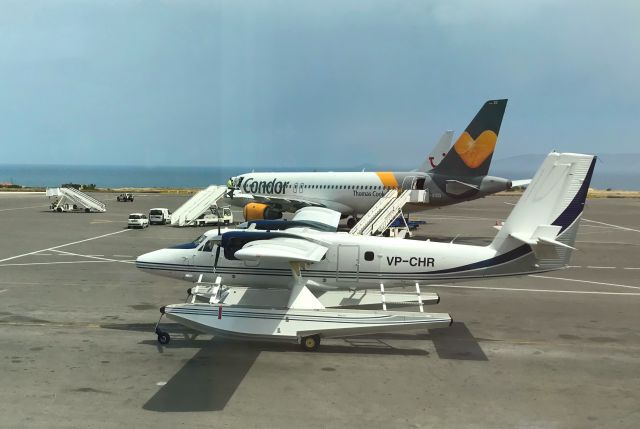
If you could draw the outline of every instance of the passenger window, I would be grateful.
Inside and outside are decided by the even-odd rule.
[[[364,253],[364,257],[365,261],[372,261],[374,258],[374,253],[371,251],[367,251]]]

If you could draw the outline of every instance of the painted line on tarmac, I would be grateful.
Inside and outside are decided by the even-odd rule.
[[[115,257],[119,257],[132,258],[135,256],[131,255],[123,255],[115,254],[111,256]]]
[[[45,195],[45,192],[37,191],[9,191],[0,191],[0,196],[4,196],[23,195]]]
[[[610,224],[598,221],[591,220],[589,219],[584,218],[581,220],[588,222],[594,223],[608,227],[637,232],[640,232],[640,230],[635,229],[621,226],[618,225]],[[514,205],[516,204],[512,203],[504,202],[504,204],[516,206]],[[587,226],[589,225],[584,225]]]
[[[634,289],[640,290],[640,286],[635,286],[619,284],[593,281],[574,279],[556,277],[539,275],[529,275],[529,277],[546,279],[559,280],[584,283],[601,285],[618,287]]]
[[[478,220],[485,220],[494,221],[497,219],[493,218],[485,218],[475,217],[453,216],[438,216],[432,217],[427,215],[428,216],[423,216],[428,220],[450,220],[448,219],[455,220],[467,220],[471,221]]]
[[[584,219],[581,220],[594,223],[620,229],[623,230],[631,231],[636,232],[640,232],[640,230],[635,229],[606,223],[587,219],[582,218]]]
[[[59,250],[55,250],[56,252],[67,255],[83,257],[97,260],[107,262],[119,262],[126,263],[130,264],[135,262],[136,261],[125,260],[113,259],[95,256],[93,255],[88,255],[80,254],[69,252]]]
[[[640,293],[624,292],[589,291],[561,290],[538,289],[524,288],[495,287],[479,286],[449,285],[429,284],[428,287],[456,288],[465,289],[477,289],[486,290],[505,291],[528,292],[556,293],[565,294],[582,294],[605,295],[634,296],[640,296]]]
[[[31,255],[42,252],[50,251],[64,247],[94,240],[114,235],[130,231],[128,228],[124,230],[117,231],[110,233],[105,234],[98,236],[89,238],[56,246],[51,247],[30,252],[10,257],[6,258],[0,260],[0,263],[15,259],[22,257]]]
[[[640,267],[624,267],[604,266],[585,266],[573,265],[569,265],[565,268],[577,268],[598,269],[614,269],[635,270],[640,270]]]
[[[3,293],[7,291],[5,288],[4,290],[0,290],[0,293]]]
[[[69,264],[88,263],[108,263],[112,261],[92,260],[80,260],[78,261],[68,261],[46,262],[20,263],[0,264],[0,267],[17,266],[25,266],[46,265]]]
[[[39,285],[44,283],[36,282],[18,282],[6,281],[4,282],[0,282],[0,284],[7,285]]]
[[[576,243],[600,244],[611,244],[615,245],[636,246],[640,246],[640,244],[636,243],[627,242],[613,241],[600,241],[580,240],[576,240]]]
[[[10,211],[26,209],[35,208],[45,207],[49,207],[49,205],[39,205],[35,206],[21,207],[16,208],[12,208],[0,209],[0,211]]]

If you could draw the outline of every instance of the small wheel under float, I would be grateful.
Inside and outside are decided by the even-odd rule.
[[[315,351],[319,348],[321,340],[319,335],[315,334],[310,336],[302,337],[300,344],[303,350],[308,351]]]

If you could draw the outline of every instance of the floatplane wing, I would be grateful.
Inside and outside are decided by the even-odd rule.
[[[254,241],[246,244],[244,247],[236,251],[234,255],[236,259],[252,261],[263,259],[268,259],[289,262],[303,262],[310,263],[319,262],[324,256],[329,248],[301,238],[285,237],[278,237],[265,240]]]

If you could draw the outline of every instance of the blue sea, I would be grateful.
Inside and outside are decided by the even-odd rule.
[[[253,171],[251,167],[158,167],[136,166],[88,166],[66,165],[0,165],[0,182],[9,182],[24,186],[37,187],[55,187],[65,183],[94,184],[100,188],[141,187],[176,188],[200,188],[215,184],[225,184],[229,177]],[[629,154],[616,156],[603,156],[597,165],[591,186],[602,190],[607,188],[633,190],[640,190],[640,155]],[[514,179],[531,178],[544,158],[544,155],[528,155],[520,158],[516,157],[495,161],[489,174]],[[361,165],[350,168],[331,168],[315,169],[311,167],[261,167],[255,171],[360,171],[364,170],[369,171],[409,171],[412,167]]]
[[[139,187],[180,188],[197,188],[204,187],[214,184],[225,184],[230,177],[253,171],[249,167],[173,167],[121,166],[89,166],[67,165],[0,165],[0,182],[7,182],[30,187],[57,187],[64,183],[93,184],[100,188]],[[298,168],[265,167],[255,171],[314,171],[314,169],[302,167]],[[346,169],[333,169],[333,171],[353,171],[353,169]]]
[[[0,165],[0,181],[13,183],[24,186],[41,187],[55,187],[65,183],[94,184],[98,187],[103,188],[134,187],[169,187],[176,188],[203,187],[213,184],[223,184],[232,175],[237,174],[236,169],[197,167],[154,167],[132,166],[99,166],[55,165]]]

